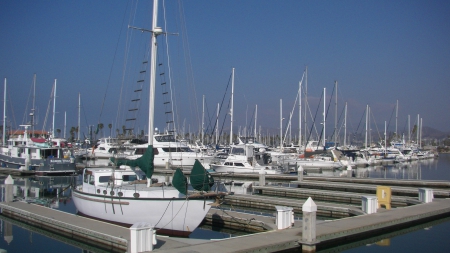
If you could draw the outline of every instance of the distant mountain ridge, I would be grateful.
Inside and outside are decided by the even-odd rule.
[[[450,132],[443,132],[439,130],[429,127],[424,126],[422,132],[422,138],[434,138],[438,139],[445,138],[448,136],[450,136]]]

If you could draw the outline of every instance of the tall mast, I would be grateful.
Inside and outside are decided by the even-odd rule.
[[[307,97],[308,77],[308,66],[306,66],[305,75],[306,79],[305,86],[305,98],[304,119],[304,129],[305,135],[304,133],[305,139],[305,149],[307,144],[307,142],[306,144],[307,128],[307,109],[308,105],[307,104]]]
[[[323,145],[325,149],[326,146],[326,116],[326,89],[325,87],[323,91],[324,103],[323,120]]]
[[[57,80],[56,78],[54,82],[54,86],[53,103],[53,113],[52,130],[52,135],[53,139],[55,137],[54,133],[55,123],[55,111],[56,107],[55,109],[56,103],[56,86]]]
[[[336,147],[337,139],[337,109],[338,95],[337,90],[338,86],[338,82],[336,80],[335,83],[335,95],[336,93],[335,98],[335,120],[334,135],[335,139],[334,143],[334,147]]]
[[[398,135],[398,130],[397,128],[398,124],[397,126],[398,120],[398,99],[396,102],[396,116],[395,131],[395,135],[396,139]]]
[[[347,101],[345,104],[345,108],[344,123],[344,147],[346,147],[346,139],[347,133],[346,135],[347,129]]]
[[[365,137],[365,147],[367,150],[367,146],[368,130],[368,109],[369,111],[368,107],[369,108],[367,104],[366,109],[366,122]]]
[[[282,138],[282,119],[283,121],[282,114],[282,99],[280,99],[280,149],[282,149],[282,143],[283,145]]]
[[[419,144],[419,126],[420,128],[419,120],[420,122],[419,117],[419,113],[417,116],[416,133],[417,132],[416,142],[418,146]]]
[[[385,124],[384,139],[384,151],[386,155],[387,152],[387,132],[386,134],[387,128],[386,122],[385,120]]]
[[[299,85],[299,132],[298,147],[300,148],[302,141],[302,123],[301,119],[302,115],[302,108],[301,106],[302,102],[301,97],[302,99],[302,83],[300,80]]]
[[[410,115],[408,115],[408,144],[411,145],[411,137],[410,122]]]
[[[64,117],[64,127],[63,138],[66,138],[66,112],[65,110]]]
[[[36,74],[34,74],[33,79],[33,98],[31,112],[31,131],[32,135],[36,134],[34,133],[35,117],[35,94],[36,78]]]
[[[230,115],[231,121],[230,138],[230,142],[229,140],[230,146],[233,142],[232,143],[233,137],[233,111],[234,93],[234,68],[232,68],[232,84],[231,101],[231,106]]]
[[[219,102],[217,105],[216,123],[216,130],[215,128],[216,134],[216,142],[214,143],[218,144],[219,143],[218,140],[218,125],[219,109]]]
[[[151,50],[150,78],[149,101],[149,114],[148,137],[148,144],[153,146],[154,124],[154,113],[155,107],[154,103],[155,97],[155,93],[156,71],[156,64],[157,42],[157,36],[163,33],[161,27],[157,27],[158,11],[158,0],[153,0],[153,14],[152,27]]]
[[[422,126],[423,120],[422,122],[423,118],[420,118],[420,136],[419,147],[422,148],[422,130],[423,128],[422,129],[423,125]]]
[[[203,144],[204,138],[204,120],[205,104],[205,95],[203,95],[202,104],[202,119],[201,134],[201,144]]]
[[[256,142],[257,139],[257,111],[258,107],[256,104],[255,113],[255,117],[254,132],[254,136]]]
[[[4,82],[4,99],[3,122],[2,142],[3,146],[5,146],[6,142],[6,94],[7,84],[7,80],[5,77]]]
[[[79,92],[78,99],[78,125],[77,138],[79,142],[80,140],[80,131],[81,131],[80,127],[80,123],[81,107],[81,99],[80,94]]]

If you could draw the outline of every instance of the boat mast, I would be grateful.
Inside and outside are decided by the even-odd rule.
[[[408,115],[408,144],[410,147],[411,143],[411,137],[410,122],[410,115]]]
[[[150,75],[150,79],[149,102],[149,114],[148,137],[148,144],[153,146],[154,124],[154,111],[155,107],[154,103],[155,95],[156,70],[156,64],[157,42],[157,36],[163,33],[161,27],[157,27],[158,9],[158,1],[154,0],[153,5],[153,14],[152,27],[151,50],[151,56]]]
[[[55,137],[54,133],[55,119],[55,113],[56,97],[56,87],[57,79],[55,79],[54,84],[53,102],[53,112],[52,129],[52,135],[53,139]]]
[[[325,150],[326,144],[326,98],[325,100],[326,96],[326,89],[325,87],[323,91],[324,97],[323,95],[324,99],[324,103],[323,120],[323,144]]]
[[[305,144],[304,146],[306,150],[306,145],[307,145],[306,141],[307,131],[307,106],[308,108],[307,99],[307,86],[308,88],[307,82],[308,78],[307,77],[308,70],[308,66],[306,66],[305,75],[306,79],[305,86],[305,98],[304,119],[304,128]]]
[[[395,137],[397,140],[398,132],[397,133],[398,129],[397,128],[398,124],[397,126],[398,120],[398,99],[396,102],[396,117],[395,132]]]
[[[80,94],[79,92],[78,99],[78,125],[77,138],[79,142],[80,140],[80,118],[81,112],[80,114],[81,108],[81,101]]]
[[[280,99],[280,150],[282,150],[283,143],[282,140],[282,120],[283,122],[282,113],[282,99]]]
[[[344,123],[344,147],[346,147],[346,139],[347,133],[346,135],[347,130],[346,125],[347,127],[347,101],[345,104],[345,108]]]
[[[336,148],[337,142],[337,109],[338,95],[337,90],[338,86],[338,82],[336,80],[335,83],[335,95],[336,93],[335,100],[335,120],[334,135],[335,139],[334,143],[334,147]]]
[[[255,117],[254,136],[256,142],[257,139],[257,111],[258,107],[256,104],[255,113]]]
[[[422,126],[423,122],[423,118],[420,118],[420,138],[419,147],[422,148],[422,144],[421,146],[422,142],[422,130],[423,124]]]
[[[416,130],[417,134],[416,141],[417,145],[419,145],[419,126],[420,128],[419,121],[419,115],[418,113],[417,118]],[[418,147],[419,149],[419,146]]]
[[[368,108],[369,108],[367,104],[366,106],[366,122],[365,137],[365,147],[367,150],[367,145],[368,129]]]
[[[216,130],[216,142],[214,143],[218,144],[218,125],[219,109],[219,102],[217,105],[216,123],[216,127],[215,132]]]
[[[36,74],[34,74],[33,81],[33,98],[31,112],[30,114],[31,118],[31,132],[33,136],[34,134],[34,129],[35,121],[34,123],[35,111],[35,92],[36,78]]]
[[[204,121],[205,105],[205,95],[203,95],[202,104],[202,119],[201,134],[201,144],[203,144],[204,138]]]
[[[3,122],[2,142],[3,146],[5,146],[6,142],[6,94],[7,84],[7,80],[5,77],[4,82],[4,99]]]
[[[64,130],[63,137],[65,140],[66,136],[66,112],[65,110],[64,117]]]
[[[386,134],[387,128],[386,122],[385,120],[385,125],[384,138],[385,136],[384,141],[384,151],[386,155],[387,152],[387,132]]]
[[[302,92],[302,83],[300,80],[299,85],[299,117],[299,132],[298,147],[300,148],[302,140],[302,123],[301,119],[302,115],[302,106],[301,108],[302,101],[301,99],[302,95],[301,90]]]
[[[231,101],[231,107],[230,111],[231,121],[230,138],[229,144],[231,145],[233,142],[232,143],[233,137],[233,112],[234,88],[234,68],[232,68],[232,84]]]

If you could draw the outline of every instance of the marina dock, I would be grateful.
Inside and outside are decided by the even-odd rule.
[[[264,186],[252,186],[253,194],[238,194],[226,196],[224,207],[211,209],[204,220],[203,225],[224,229],[231,229],[253,233],[221,240],[207,240],[158,236],[154,251],[161,252],[203,252],[213,250],[217,252],[270,252],[301,249],[302,227],[302,220],[297,218],[291,228],[277,230],[275,212],[275,206],[283,206],[292,207],[294,213],[298,216],[307,197],[312,197],[317,205],[317,215],[322,217],[341,218],[336,220],[318,220],[316,224],[317,250],[344,244],[394,231],[398,231],[439,219],[450,217],[450,194],[448,181],[429,181],[340,178],[327,178],[305,177],[303,181],[294,181],[292,176],[281,175],[275,180],[279,182]],[[18,223],[64,238],[76,245],[81,243],[84,248],[89,247],[107,252],[124,252],[128,250],[130,239],[130,229],[24,202],[0,203],[3,216]],[[361,196],[375,196],[377,184],[381,184],[392,185],[392,210],[378,209],[377,213],[365,214],[361,208]],[[426,187],[433,188],[434,198],[432,203],[423,203],[418,200],[418,187]],[[237,212],[241,208],[248,208],[262,211],[259,216],[256,211],[250,213]],[[281,186],[285,183],[289,183],[290,187]]]

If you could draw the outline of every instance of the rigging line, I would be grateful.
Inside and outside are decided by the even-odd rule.
[[[328,105],[327,112],[326,110],[325,118],[327,118],[329,111],[330,108],[332,103],[331,102],[334,94],[335,88],[335,86],[333,86],[332,95],[331,93],[330,99]]]
[[[323,95],[323,91],[322,94],[320,98],[318,107],[317,107],[315,116],[313,120],[313,122],[311,126],[311,128],[309,132],[308,138],[307,138],[306,142],[307,144],[309,140],[312,132],[312,128],[315,127],[315,121],[317,116],[318,110],[319,110]],[[305,147],[306,149],[306,144]]]
[[[46,125],[48,117],[50,107],[54,94],[54,85],[52,85],[52,88],[49,101],[48,104],[46,114],[44,119],[43,128],[42,127],[43,131],[46,127]]]
[[[340,115],[338,119],[337,125],[340,125],[341,117],[342,119],[342,114],[343,114],[345,110],[345,106],[344,109],[343,107]],[[341,129],[343,125],[343,122],[340,127],[339,128],[339,129],[336,133],[336,134],[339,138],[339,134]],[[333,131],[332,137],[331,135],[330,139],[334,139],[333,138],[335,134]]]
[[[371,111],[370,114],[372,114],[368,116],[372,116],[373,120],[375,124],[376,129],[378,134],[379,139],[382,140],[382,138],[380,134],[380,132],[377,125],[374,115]]]
[[[168,41],[168,37],[167,35],[165,36],[166,44],[167,63],[168,69],[169,86],[170,94],[170,98],[172,102],[171,105],[172,112],[174,112],[172,84],[172,76],[170,64],[169,45]],[[166,12],[165,1],[163,1],[163,9],[164,23],[165,27],[164,30],[168,32],[167,27]],[[175,117],[175,113],[172,113],[173,128],[174,132],[174,136],[176,136],[176,128]]]
[[[245,137],[250,136],[248,133],[250,131],[250,134],[253,134],[253,122],[256,110],[256,106],[253,111],[252,118],[251,116],[251,121],[250,121],[248,126],[245,127],[250,130],[248,131],[247,131],[246,135],[248,135]]]
[[[366,107],[364,110],[361,118],[357,128],[355,132],[356,135],[358,132],[358,130],[364,117],[367,113]]]
[[[28,112],[27,114],[28,110],[28,106],[30,101],[30,97],[32,96],[33,84],[35,82],[32,82],[32,85],[30,91],[29,89],[29,93],[25,109],[22,121],[22,124],[26,124],[27,123],[26,119],[27,121]]]
[[[298,99],[300,94],[300,90],[298,90],[294,103],[293,108],[290,114],[289,123],[287,127],[283,141],[283,143],[285,143],[287,135],[287,133],[290,127],[291,127],[292,121],[291,122],[293,114],[293,113],[295,109],[297,102]],[[301,85],[305,74],[305,71],[302,76],[302,78],[300,82],[300,86]]]
[[[185,56],[184,58],[185,60],[185,66],[187,78],[191,78],[186,82],[192,87],[187,87],[192,91],[194,98],[192,102],[192,100],[190,96],[189,95],[190,106],[191,114],[192,112],[192,108],[193,106],[196,112],[197,123],[199,126],[200,122],[199,110],[198,108],[196,92],[194,83],[194,79],[192,65],[190,55],[188,35],[186,26],[186,22],[183,14],[184,10],[183,5],[181,1],[179,1],[180,20],[182,32],[183,51]]]
[[[101,105],[99,118],[98,122],[100,123],[100,120],[102,115],[105,102],[108,90],[110,83],[111,78],[113,70],[114,63],[116,58],[119,45],[120,37],[120,35],[122,32],[125,21],[125,17],[126,11],[128,7],[128,1],[125,9],[121,27],[118,38],[116,44],[113,60],[111,66],[106,89],[104,97]]]
[[[220,134],[219,134],[221,137],[222,133],[226,119],[228,115],[228,113],[226,113],[224,117],[223,124],[222,122],[222,127],[220,131]],[[230,107],[231,99],[230,97],[228,105],[228,110]],[[232,144],[231,142],[230,145]]]
[[[230,84],[231,78],[232,78],[232,74],[230,74],[230,75],[227,86],[226,85],[226,89],[223,97],[219,108],[219,114],[220,116],[220,112],[221,112],[225,97],[226,97],[227,91]],[[212,130],[211,135],[214,133],[215,132],[213,132],[216,127],[217,121],[217,120],[219,116],[216,116],[216,121]],[[223,124],[222,127],[223,129]],[[229,106],[228,107],[229,109]]]
[[[12,114],[12,116],[14,124],[14,129],[17,129],[17,125],[15,117],[14,108],[14,106],[12,104],[12,100],[10,96],[10,94],[11,93],[7,92],[8,100],[9,101]],[[7,125],[5,122],[2,124]],[[16,133],[15,131],[14,134]]]
[[[120,94],[118,104],[117,103],[118,108],[115,121],[115,125],[118,126],[119,124],[120,119],[122,111],[120,109],[122,106],[122,99],[124,87],[125,83],[126,71],[128,64],[129,54],[131,46],[131,41],[133,36],[133,30],[127,30],[126,34],[126,38],[124,52],[125,50],[122,71],[122,76]],[[133,24],[136,17],[137,5],[137,1],[135,5],[131,4],[130,11],[128,22]],[[122,34],[122,30],[121,28],[120,34]],[[124,15],[123,19],[125,19],[125,12]],[[119,45],[116,45],[116,51],[118,46]],[[123,25],[124,21],[123,21],[122,26],[123,28]],[[120,35],[119,38],[120,40]]]
[[[390,117],[387,127],[387,129],[389,129],[390,123],[396,108],[394,105],[394,107]],[[395,134],[397,134],[396,132]]]

